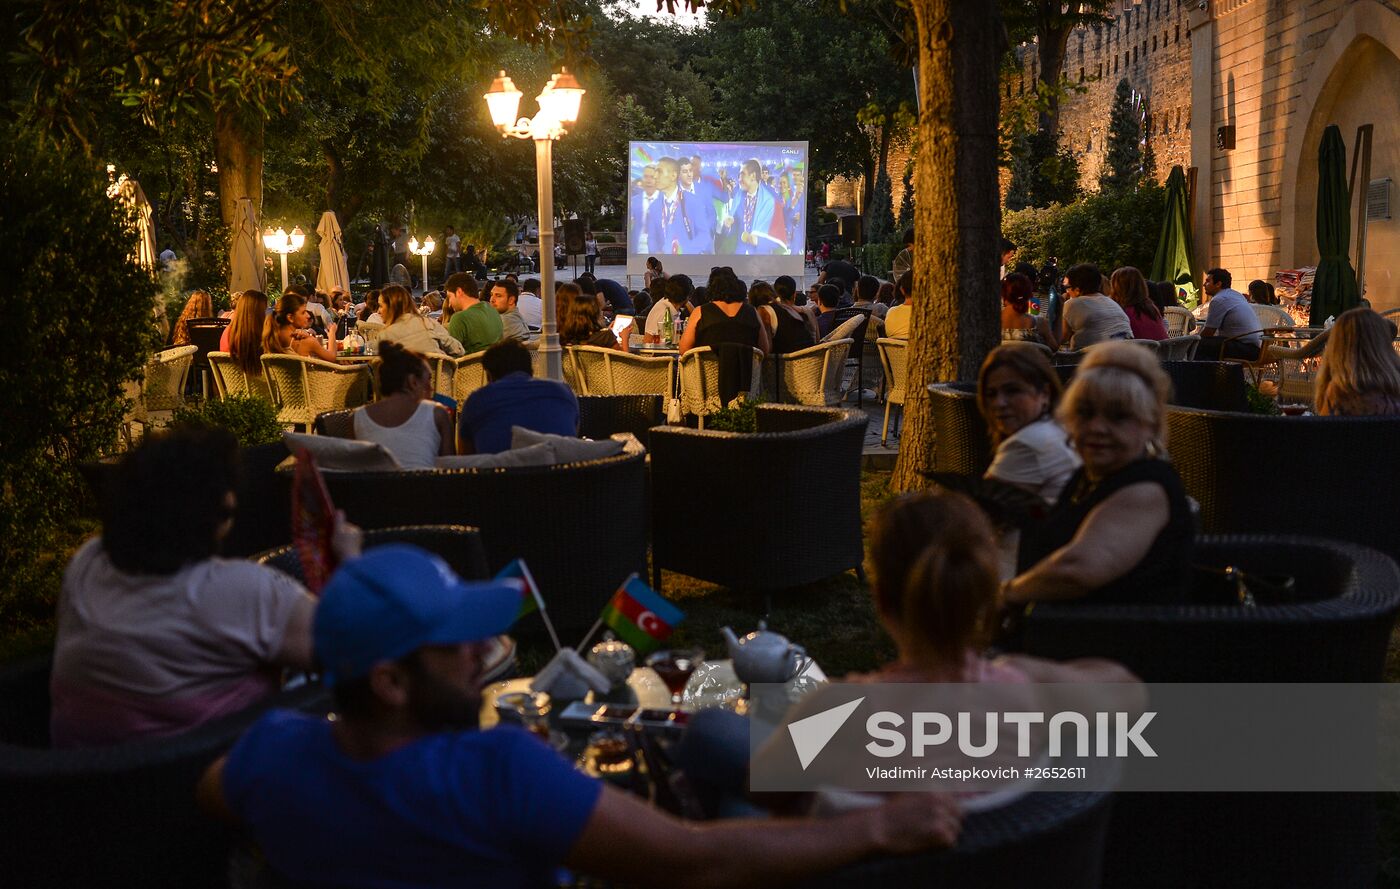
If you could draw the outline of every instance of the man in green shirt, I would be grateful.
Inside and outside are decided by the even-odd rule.
[[[459,272],[450,276],[444,286],[454,313],[448,324],[448,332],[462,343],[468,355],[484,350],[502,339],[503,324],[499,313],[488,304],[480,300],[477,280],[471,272]]]

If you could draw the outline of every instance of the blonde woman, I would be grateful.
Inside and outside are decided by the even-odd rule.
[[[454,357],[466,355],[463,345],[438,322],[419,314],[409,291],[403,286],[393,284],[385,287],[380,294],[380,308],[386,325],[380,336],[381,342],[397,342],[408,350],[422,354],[441,353]]]
[[[1394,350],[1395,325],[1368,308],[1357,308],[1341,313],[1328,333],[1328,340],[1315,382],[1315,403],[1318,414],[1331,416],[1400,415],[1400,357]]]
[[[1189,594],[1193,520],[1183,484],[1165,455],[1166,401],[1171,384],[1152,353],[1128,342],[1100,343],[1081,363],[1056,412],[1084,464],[1071,476],[1047,520],[1023,533],[1019,556],[1022,573],[1004,586],[1004,597],[1009,603],[1083,598],[1098,602],[1184,602]]]

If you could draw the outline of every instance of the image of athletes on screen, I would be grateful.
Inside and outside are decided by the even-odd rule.
[[[631,142],[629,148],[628,240],[630,256],[668,257],[693,255],[722,256],[802,256],[805,248],[807,143],[709,143]]]

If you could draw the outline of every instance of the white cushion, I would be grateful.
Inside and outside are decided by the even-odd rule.
[[[549,465],[556,463],[554,450],[547,442],[527,447],[523,447],[495,453],[437,457],[436,466],[441,469],[460,469],[514,467]]]
[[[623,442],[613,440],[593,441],[567,436],[539,432],[513,425],[511,445],[512,449],[525,448],[542,444],[552,447],[556,463],[566,463],[593,460],[613,456],[622,453],[624,446]]]
[[[379,443],[289,432],[284,432],[284,442],[295,455],[298,448],[303,448],[311,453],[320,469],[328,471],[390,471],[403,469],[392,454]]]

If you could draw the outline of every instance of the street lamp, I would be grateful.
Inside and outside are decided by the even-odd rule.
[[[409,243],[410,252],[414,254],[422,257],[423,271],[423,280],[422,289],[425,294],[428,290],[429,285],[428,278],[428,256],[434,252],[435,247],[435,243],[432,237],[428,236],[421,248],[415,236]]]
[[[281,276],[282,290],[284,294],[288,286],[288,254],[299,251],[304,244],[305,236],[301,229],[297,225],[289,235],[281,226],[275,232],[270,228],[262,235],[265,248],[269,251],[279,254],[281,258]]]
[[[534,140],[536,146],[542,314],[542,334],[540,350],[544,355],[547,379],[563,380],[561,356],[556,319],[555,292],[553,277],[554,231],[552,204],[552,142],[562,136],[577,120],[584,90],[565,67],[548,82],[537,98],[539,112],[532,118],[516,117],[522,94],[502,69],[485,95],[493,123],[503,136]]]

